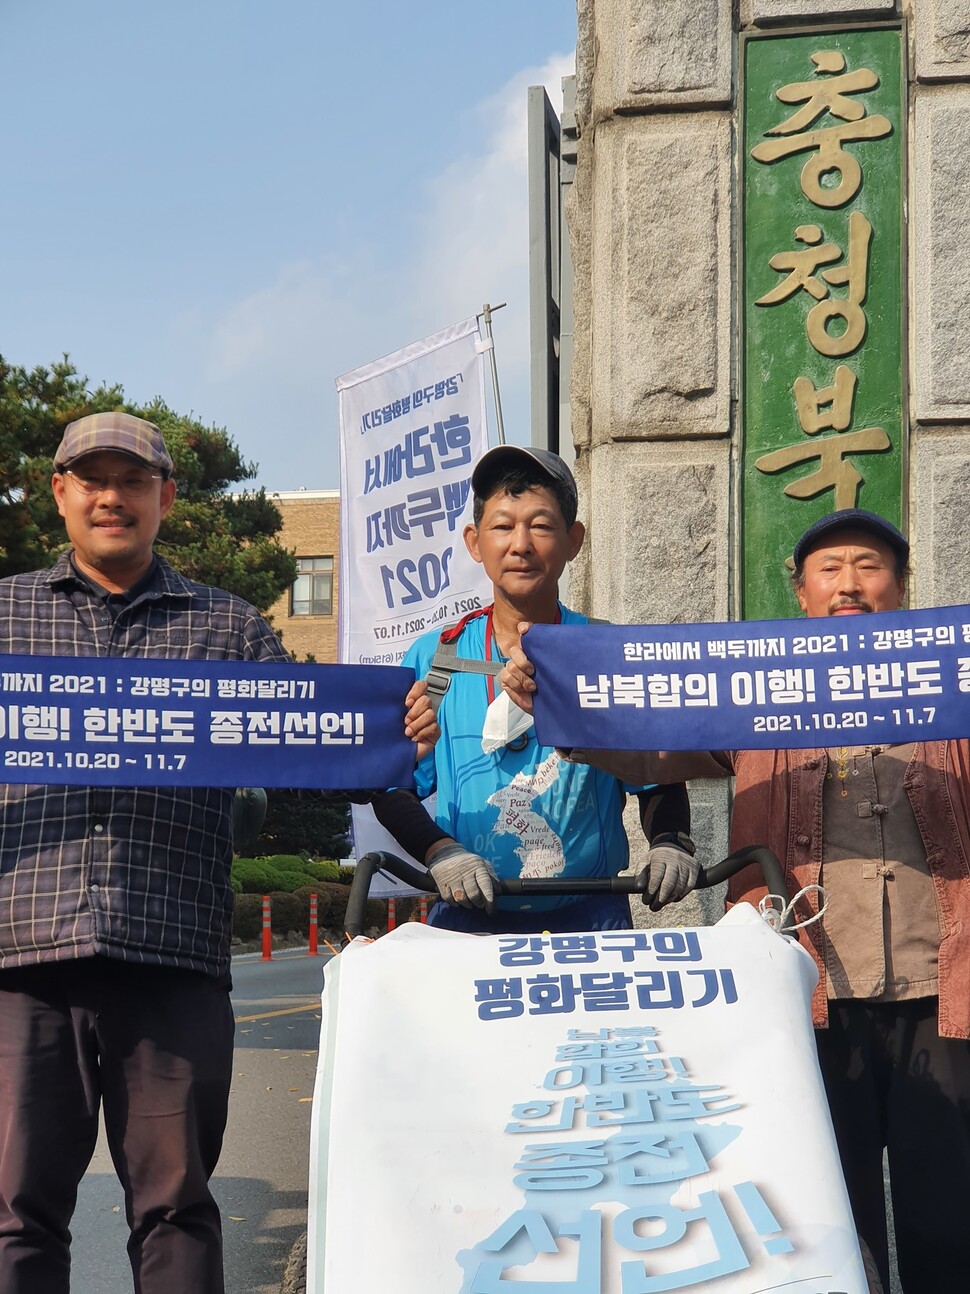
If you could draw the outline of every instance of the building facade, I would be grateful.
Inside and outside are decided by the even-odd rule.
[[[284,644],[298,661],[312,657],[317,664],[336,663],[338,659],[337,619],[339,551],[339,490],[296,490],[271,494],[270,499],[280,510],[283,521],[278,541],[294,554],[299,568],[294,585],[273,605],[269,612],[274,628],[281,632]]]

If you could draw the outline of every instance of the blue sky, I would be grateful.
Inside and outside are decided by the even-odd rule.
[[[3,0],[0,31],[5,56],[0,105],[5,126],[4,182],[0,188],[0,353],[13,364],[49,364],[66,352],[92,384],[121,382],[129,399],[144,403],[158,393],[175,409],[228,429],[268,489],[331,488],[338,484],[335,376],[498,302],[509,301],[494,323],[507,436],[528,441],[528,344],[526,90],[544,83],[558,109],[560,78],[573,69],[576,21],[574,0],[492,0],[487,6],[458,0],[82,0]]]

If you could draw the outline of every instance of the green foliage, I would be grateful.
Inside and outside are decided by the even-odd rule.
[[[0,577],[50,565],[66,544],[66,536],[50,491],[52,459],[67,423],[89,413],[121,409],[152,421],[161,428],[174,461],[179,495],[159,534],[158,549],[184,576],[237,593],[265,612],[295,579],[295,560],[277,541],[282,516],[262,490],[232,496],[226,492],[236,483],[252,480],[256,473],[224,428],[207,427],[190,416],[178,415],[159,396],[143,408],[126,401],[122,386],[101,386],[91,391],[65,355],[61,362],[29,371],[0,359]]]
[[[345,797],[325,791],[267,789],[268,804],[266,814],[258,840],[259,847],[267,853],[296,853],[302,850],[327,859],[342,859],[350,853],[350,846],[347,837],[350,827],[349,805]]]

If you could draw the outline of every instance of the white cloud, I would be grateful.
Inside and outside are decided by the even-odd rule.
[[[232,424],[245,451],[262,462],[258,433],[247,434],[245,408],[255,415],[267,402],[260,388],[271,387],[283,404],[296,408],[302,395],[320,420],[301,434],[318,442],[323,424],[332,437],[337,403],[333,395],[330,417],[320,411],[337,374],[439,329],[489,304],[509,303],[493,320],[508,438],[527,440],[529,343],[528,262],[527,87],[543,83],[557,113],[561,106],[561,78],[573,71],[574,54],[553,56],[543,67],[524,69],[477,109],[482,145],[454,160],[429,181],[424,192],[424,206],[407,225],[414,233],[411,245],[402,242],[402,227],[390,224],[381,248],[348,240],[339,247],[339,256],[282,265],[275,280],[232,305],[201,344],[206,380],[215,387],[250,390]],[[260,475],[275,488],[286,488],[279,471],[301,471],[298,483],[307,485],[306,449],[298,440],[282,454],[277,440],[270,455],[278,468]]]

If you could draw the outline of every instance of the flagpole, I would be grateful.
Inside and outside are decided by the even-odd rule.
[[[504,424],[491,323],[492,312],[505,307],[506,303],[501,303],[495,306],[485,303],[482,308],[482,312],[477,317],[484,320],[485,340],[482,347],[488,351],[492,381],[493,399],[496,416],[498,439],[500,446],[505,444]]]

